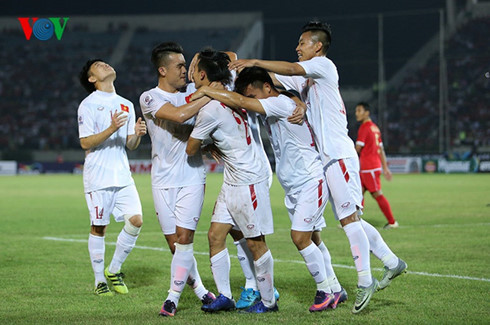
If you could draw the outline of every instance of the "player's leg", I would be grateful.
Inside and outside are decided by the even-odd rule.
[[[230,259],[228,251],[226,247],[226,237],[234,225],[233,221],[228,211],[225,200],[229,186],[223,185],[216,202],[211,220],[211,225],[208,234],[211,268],[213,276],[219,295],[212,303],[203,305],[201,309],[206,312],[228,311],[235,310],[236,306],[232,296],[230,284]]]
[[[357,313],[364,309],[370,300],[377,287],[377,280],[372,277],[370,266],[370,248],[368,238],[363,228],[358,214],[360,210],[362,200],[362,196],[359,173],[359,164],[357,158],[343,159],[333,164],[327,169],[326,176],[329,188],[332,206],[335,216],[340,222],[348,238],[351,247],[351,251],[358,274],[358,287],[355,304],[352,312]]]
[[[254,304],[256,301],[260,299],[260,294],[258,290],[255,272],[253,262],[253,257],[251,252],[247,245],[246,239],[243,236],[242,232],[236,229],[231,229],[230,234],[234,240],[234,243],[237,248],[237,257],[241,266],[244,275],[246,280],[239,299],[236,304],[237,309],[242,309],[247,308]]]
[[[86,199],[91,221],[91,228],[88,241],[88,248],[95,279],[95,288],[94,293],[101,296],[111,296],[113,295],[108,286],[107,281],[104,275],[105,247],[105,235],[106,227],[110,221],[110,215],[113,204],[113,196],[105,191],[102,190],[84,194]]]
[[[276,298],[274,292],[273,259],[271,253],[266,244],[264,235],[273,234],[273,226],[272,213],[270,205],[268,182],[264,181],[260,183],[248,186],[238,186],[233,188],[233,194],[227,203],[234,221],[241,230],[247,240],[247,244],[252,253],[254,260],[254,267],[257,280],[257,285],[261,295],[261,301],[245,310],[245,312],[254,313],[260,313],[276,311],[278,310]]]
[[[314,231],[312,234],[312,240],[318,247],[323,256],[326,272],[328,283],[333,293],[334,299],[330,306],[334,310],[339,304],[344,302],[348,299],[348,295],[346,291],[340,284],[331,263],[331,256],[326,246],[321,237],[321,231]]]
[[[374,199],[376,200],[379,207],[383,213],[388,222],[384,227],[385,229],[389,229],[398,227],[398,224],[394,218],[389,201],[385,197],[382,192],[381,185],[381,178],[380,180],[381,170],[376,170],[378,171],[373,171],[371,176],[373,184],[369,191]]]
[[[123,228],[117,237],[116,248],[110,264],[105,270],[105,275],[111,282],[116,292],[123,294],[128,293],[128,289],[123,280],[123,275],[121,272],[122,265],[134,247],[140,232],[143,222],[141,203],[136,188],[134,184],[121,188],[115,189],[115,205],[112,212],[117,222],[124,222]]]

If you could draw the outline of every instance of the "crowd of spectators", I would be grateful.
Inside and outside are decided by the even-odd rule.
[[[479,147],[490,147],[490,44],[487,33],[490,29],[490,17],[472,20],[459,28],[446,43],[445,49],[447,66],[449,120],[449,141],[452,149],[456,150],[460,147],[470,147],[474,150]],[[387,133],[389,145],[387,149],[387,153],[439,153],[439,53],[435,53],[425,66],[409,75],[398,88],[390,90],[388,94],[388,129]]]

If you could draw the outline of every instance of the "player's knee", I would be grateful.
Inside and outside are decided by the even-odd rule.
[[[298,250],[302,250],[308,246],[312,243],[310,233],[291,231],[291,238]]]
[[[124,223],[125,221],[124,229],[128,234],[134,236],[138,236],[141,230],[142,224],[143,224],[143,220],[141,215],[124,215]]]
[[[382,195],[382,193],[380,189],[379,191],[373,192],[371,194],[373,197],[375,199],[380,196]]]

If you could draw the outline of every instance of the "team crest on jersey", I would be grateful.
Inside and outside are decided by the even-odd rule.
[[[78,119],[78,125],[83,125],[83,116],[79,116]]]
[[[100,107],[98,107],[97,110],[99,111],[103,111],[104,109],[104,107],[102,106]]]
[[[152,95],[146,95],[144,99],[144,103],[148,106],[150,105],[153,100],[154,99],[150,96]]]

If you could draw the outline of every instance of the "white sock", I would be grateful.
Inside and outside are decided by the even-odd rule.
[[[175,243],[175,252],[172,259],[172,268],[173,274],[171,274],[172,281],[170,287],[168,299],[172,301],[177,305],[178,303],[178,299],[184,288],[189,275],[189,271],[194,263],[193,250],[193,244],[181,244]]]
[[[101,237],[90,234],[88,241],[88,245],[89,255],[91,260],[91,264],[94,272],[95,280],[95,287],[100,282],[108,283],[104,275],[104,266],[105,244],[105,237]]]
[[[109,266],[109,272],[114,273],[118,273],[120,270],[122,265],[131,251],[134,247],[138,236],[134,236],[130,235],[123,229],[118,236],[117,240],[116,247],[112,260]]]
[[[228,298],[232,299],[232,295],[230,285],[230,259],[229,254],[227,248],[210,258],[211,268],[218,292],[222,294]]]
[[[273,274],[274,262],[270,250],[269,250],[261,256],[257,261],[254,261],[255,271],[257,278],[257,285],[261,295],[262,301],[266,307],[270,308],[275,305],[274,286],[274,279]]]
[[[352,255],[354,259],[355,266],[358,273],[358,286],[367,287],[372,284],[372,279],[370,267],[370,261],[369,242],[367,236],[364,231],[359,221],[358,221],[347,224],[343,228],[347,236],[350,243]]]
[[[361,223],[364,230],[368,238],[371,252],[379,259],[383,262],[384,265],[391,269],[396,267],[398,263],[398,258],[390,249],[383,239],[381,235],[376,228],[361,218]]]
[[[241,266],[244,275],[246,280],[245,284],[245,288],[248,289],[250,288],[257,291],[257,286],[255,273],[253,261],[253,256],[246,242],[246,238],[243,238],[238,241],[234,242],[237,248],[237,256]]]
[[[331,256],[326,246],[323,241],[318,245],[318,247],[322,254],[324,261],[326,272],[326,274],[328,281],[330,287],[333,292],[340,292],[341,290],[341,286],[337,278],[332,265],[331,262]]]
[[[328,293],[332,292],[328,284],[324,262],[322,254],[318,247],[313,242],[311,244],[299,252],[302,256],[309,271],[315,281],[317,285],[317,289]]]
[[[193,290],[196,295],[201,300],[203,296],[206,295],[208,291],[204,286],[197,268],[197,262],[194,256],[193,257],[193,261],[194,261],[190,270],[188,278],[187,283]]]

